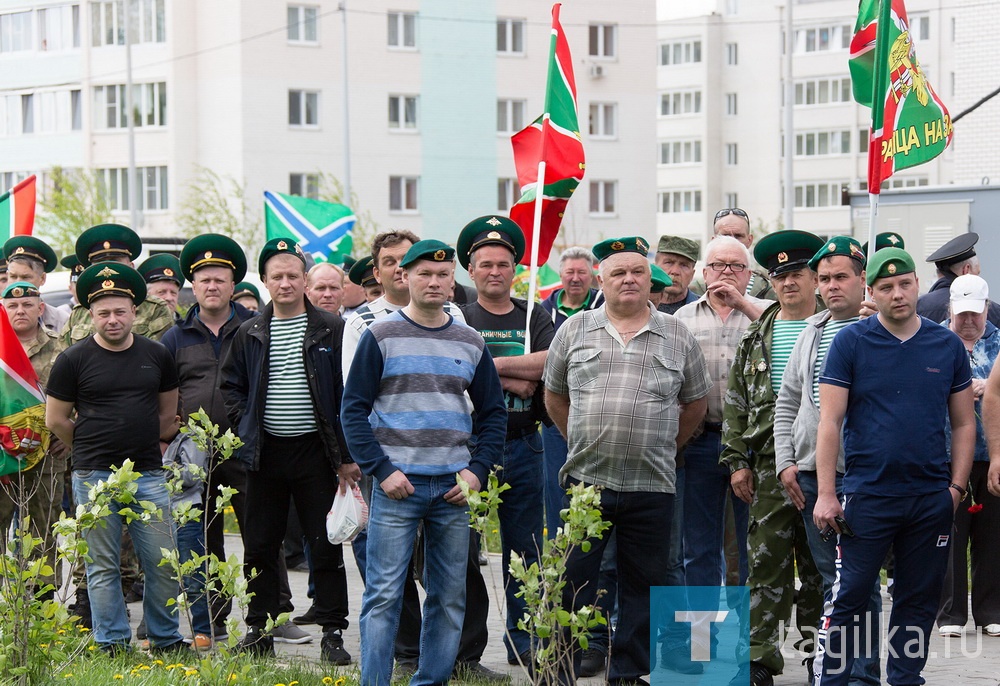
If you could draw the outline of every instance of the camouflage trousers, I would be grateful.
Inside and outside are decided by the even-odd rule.
[[[750,507],[750,522],[748,531],[750,607],[750,660],[763,664],[775,674],[781,674],[784,666],[781,642],[788,630],[794,602],[796,606],[796,625],[803,637],[795,643],[795,648],[808,654],[815,651],[815,638],[823,607],[823,588],[822,579],[811,556],[801,514],[787,497],[775,473],[773,460],[768,464],[754,468],[755,498]],[[795,584],[796,570],[801,584],[795,603]]]
[[[29,470],[9,475],[9,483],[3,485],[0,495],[0,528],[3,534],[0,546],[6,546],[7,534],[16,509],[22,518],[30,517],[30,534],[43,540],[42,549],[45,553],[46,562],[52,569],[56,570],[56,542],[52,532],[52,525],[59,519],[64,489],[63,476],[66,470],[66,458],[47,454],[41,462]],[[38,579],[43,583],[51,583],[58,586],[54,574]]]

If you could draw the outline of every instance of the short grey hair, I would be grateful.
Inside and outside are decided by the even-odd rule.
[[[725,248],[738,248],[743,255],[748,268],[752,263],[750,253],[745,245],[731,236],[717,236],[708,242],[708,244],[704,260],[706,264],[710,263],[711,259],[718,250]]]
[[[970,273],[976,274],[980,269],[980,263],[978,255],[974,255],[966,259],[947,266],[947,268],[953,275],[961,275],[963,270],[966,265],[970,266]]]
[[[45,265],[41,262],[33,258],[21,255],[10,256],[8,260],[8,264],[14,262],[27,265],[31,268],[36,277],[42,277],[45,273]]]
[[[583,259],[588,261],[592,268],[597,265],[597,261],[591,250],[578,246],[573,246],[566,249],[560,254],[559,261],[560,270],[567,260]]]
[[[335,264],[327,262],[319,262],[309,269],[307,273],[306,283],[311,286],[314,279],[320,272],[326,269],[331,269],[340,275],[343,283],[346,274],[342,268]]]

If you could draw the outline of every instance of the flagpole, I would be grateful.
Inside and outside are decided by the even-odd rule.
[[[538,270],[538,264],[540,233],[542,216],[545,172],[546,164],[543,152],[538,166],[532,235],[529,271],[529,282],[525,330],[524,335],[524,354],[531,353],[530,342],[530,323],[535,303],[536,281]],[[544,130],[547,117],[542,124]]]
[[[886,68],[888,57],[888,23],[891,19],[891,0],[879,0],[878,21],[876,35],[874,70],[872,82],[871,119],[869,134],[868,157],[869,222],[868,254],[867,258],[869,266],[876,251],[876,224],[881,182],[880,152],[875,144],[874,136],[876,131],[876,117],[881,118],[880,139],[884,134],[885,125],[884,110],[887,80]],[[876,183],[873,187],[873,177]]]

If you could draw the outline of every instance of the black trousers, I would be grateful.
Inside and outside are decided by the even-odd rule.
[[[286,532],[290,500],[294,501],[300,524],[311,547],[317,623],[325,629],[347,629],[348,604],[347,581],[342,546],[329,544],[326,533],[326,517],[337,489],[337,478],[325,454],[319,434],[315,432],[292,437],[277,437],[263,431],[259,471],[247,471],[247,481],[244,541],[245,550],[244,565],[247,578],[254,568],[259,573],[249,581],[248,590],[255,594],[251,600],[247,620],[248,625],[262,629],[269,615],[276,618],[280,611],[279,584],[283,540]]]

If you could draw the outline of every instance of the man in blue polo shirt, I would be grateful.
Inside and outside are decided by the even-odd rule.
[[[840,535],[838,577],[821,626],[819,655],[814,666],[816,686],[847,685],[856,654],[859,618],[864,616],[871,590],[890,545],[895,555],[895,586],[893,611],[889,619],[887,679],[894,686],[923,685],[922,671],[941,593],[955,508],[964,496],[972,462],[975,439],[975,421],[969,357],[961,340],[953,332],[916,314],[918,282],[912,257],[900,248],[884,248],[870,259],[866,279],[879,314],[841,330],[832,342],[820,380],[820,416],[817,447],[818,498],[814,510],[814,523],[822,530],[828,527]],[[842,427],[846,468],[843,480],[844,506],[836,499],[835,478]],[[950,419],[952,429],[950,469],[946,447],[945,422]]]

